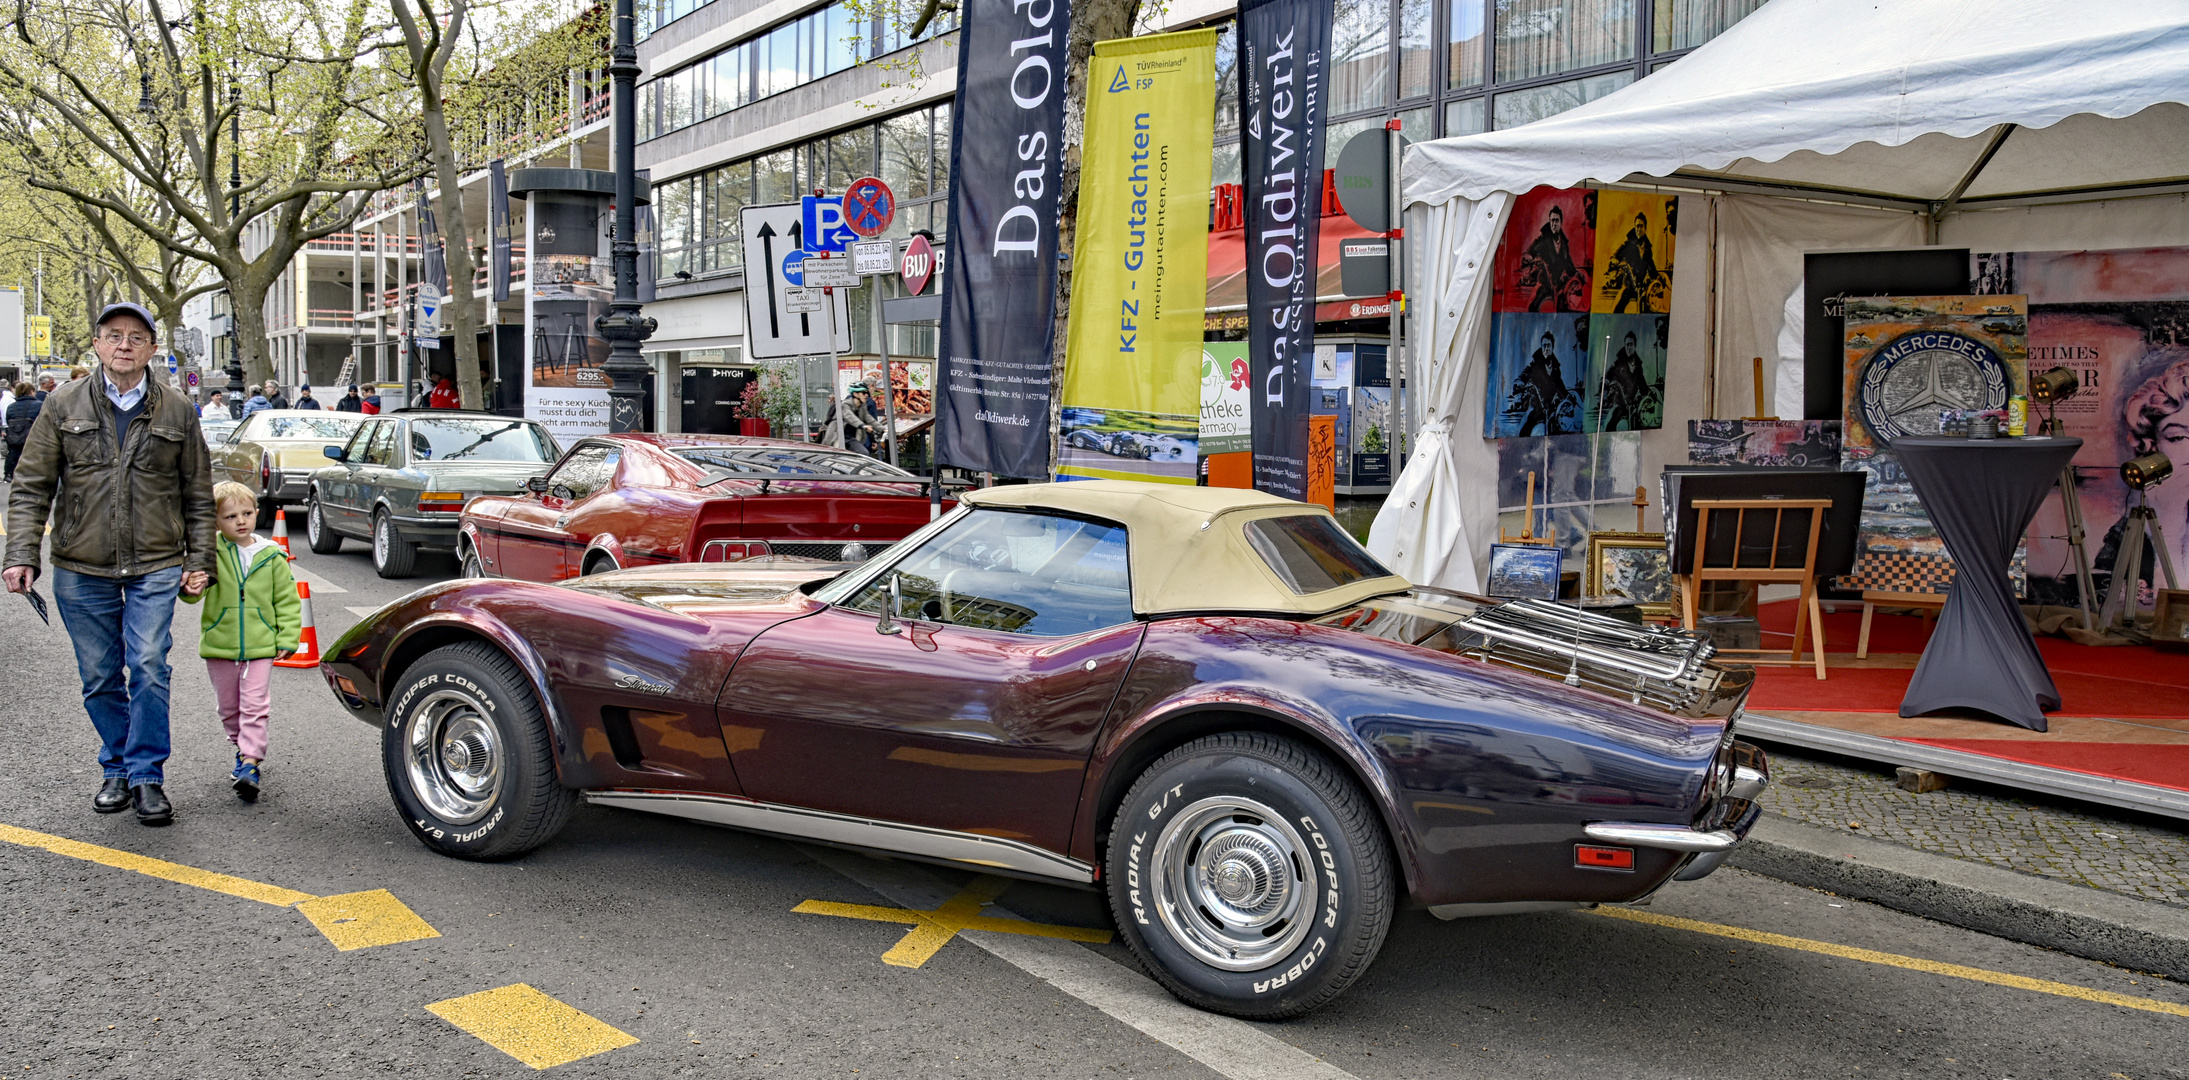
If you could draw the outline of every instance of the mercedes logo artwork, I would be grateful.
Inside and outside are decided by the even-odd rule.
[[[1986,343],[1950,331],[1918,330],[1900,336],[1872,353],[1862,369],[1857,400],[1862,420],[1880,447],[1907,435],[1935,435],[1941,432],[1941,411],[2005,408],[2009,395],[2009,371],[2004,361]]]

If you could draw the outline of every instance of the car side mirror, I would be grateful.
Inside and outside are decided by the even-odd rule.
[[[327,458],[340,462],[346,460],[346,454],[343,447],[336,445],[328,445],[323,447],[323,455]]]
[[[559,500],[568,501],[574,498],[575,492],[565,484],[556,484],[550,489],[549,494]]]
[[[891,635],[902,633],[903,627],[896,622],[901,606],[901,575],[893,572],[889,578],[882,612],[877,621],[876,630],[878,634]]]
[[[539,475],[528,478],[525,484],[525,488],[529,493],[540,494],[547,492],[549,487],[547,479],[544,475]]]

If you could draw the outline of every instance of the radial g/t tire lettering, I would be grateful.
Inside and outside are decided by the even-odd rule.
[[[1335,998],[1370,966],[1384,939],[1394,909],[1389,844],[1374,808],[1351,778],[1321,754],[1294,740],[1255,732],[1233,732],[1207,736],[1174,750],[1151,765],[1134,784],[1111,822],[1104,871],[1113,916],[1131,950],[1169,991],[1190,1005],[1247,1019],[1272,1020],[1303,1014]]]
[[[488,862],[517,856],[551,839],[566,824],[577,795],[560,784],[554,770],[552,736],[530,683],[512,660],[488,643],[474,641],[437,648],[407,669],[392,688],[383,739],[383,766],[392,799],[413,834],[430,849],[454,857]]]

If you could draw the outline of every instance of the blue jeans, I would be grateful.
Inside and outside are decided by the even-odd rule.
[[[171,625],[183,572],[179,566],[125,579],[81,574],[56,566],[52,581],[56,602],[73,643],[87,711],[102,740],[100,760],[105,778],[126,777],[131,785],[163,782],[163,767],[170,751],[169,699],[171,670],[167,658],[172,642]]]

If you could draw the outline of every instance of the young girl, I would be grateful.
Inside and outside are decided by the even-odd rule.
[[[227,734],[237,749],[232,785],[240,798],[255,802],[261,783],[261,765],[266,753],[272,660],[293,656],[301,636],[301,604],[286,554],[274,542],[252,535],[258,511],[256,495],[239,483],[223,482],[213,488],[219,529],[214,583],[199,597],[185,597],[186,602],[205,602],[201,617],[201,656],[205,658]]]

